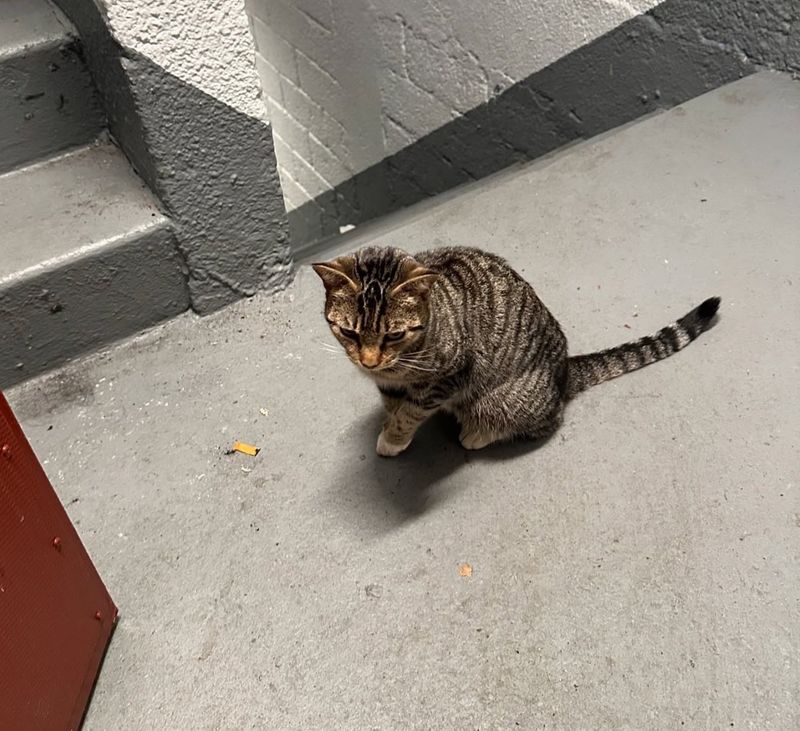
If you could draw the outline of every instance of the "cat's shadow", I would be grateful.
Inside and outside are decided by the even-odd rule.
[[[502,461],[521,457],[541,447],[546,442],[518,442],[496,445],[477,451],[466,451],[458,441],[459,428],[454,418],[446,414],[436,414],[421,427],[410,447],[402,454],[393,458],[379,457],[375,452],[375,443],[385,416],[383,409],[378,407],[365,414],[344,436],[350,450],[354,441],[360,445],[360,451],[341,468],[343,472],[336,476],[331,492],[332,508],[349,513],[348,525],[359,526],[369,533],[384,533],[422,516],[440,503],[452,497],[457,490],[468,483],[468,476],[461,480],[448,479],[472,462]]]

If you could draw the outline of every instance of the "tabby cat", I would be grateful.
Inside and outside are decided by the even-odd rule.
[[[565,403],[586,388],[666,358],[687,345],[710,326],[721,300],[712,298],[652,336],[593,354],[568,357],[566,339],[558,323],[525,280],[498,256],[473,248],[441,248],[411,255],[399,249],[369,247],[325,263],[313,264],[326,289],[325,318],[349,358],[378,385],[388,416],[377,440],[377,454],[392,457],[407,449],[418,427],[438,409],[453,413],[461,426],[460,443],[467,449],[480,449],[493,443],[518,438],[539,439],[549,435],[560,426]]]

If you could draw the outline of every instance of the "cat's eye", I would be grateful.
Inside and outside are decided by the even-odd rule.
[[[358,334],[353,330],[349,329],[339,326],[339,331],[341,335],[349,339],[354,340],[358,340]]]
[[[384,337],[385,341],[389,342],[402,340],[406,334],[406,330],[399,330],[386,333]]]

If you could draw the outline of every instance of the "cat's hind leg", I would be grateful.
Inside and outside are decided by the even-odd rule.
[[[563,405],[560,405],[558,409],[526,428],[525,432],[520,435],[530,440],[535,441],[546,439],[556,432],[563,422]]]
[[[496,391],[491,394],[482,397],[466,406],[462,405],[454,411],[461,428],[459,439],[462,446],[468,450],[479,450],[495,443],[505,441],[515,436],[515,431],[510,427],[512,422],[508,414],[501,408],[502,402],[498,400],[498,395]]]
[[[494,443],[505,441],[509,438],[509,435],[491,430],[483,430],[473,427],[463,427],[460,433],[459,438],[460,443],[466,450],[477,450],[482,449]]]
[[[492,444],[519,438],[538,440],[550,435],[560,426],[563,412],[563,400],[558,390],[547,377],[528,377],[500,384],[471,402],[457,414],[462,427],[459,439],[465,449],[475,450],[484,448]]]

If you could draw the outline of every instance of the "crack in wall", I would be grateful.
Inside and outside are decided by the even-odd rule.
[[[307,20],[315,25],[324,32],[329,34],[333,34],[333,29],[328,27],[317,18],[313,15],[304,9],[293,6],[293,10],[294,9],[306,18]]]
[[[423,70],[417,67],[416,59],[421,56],[423,60],[422,66],[434,70],[432,76],[439,76],[436,80],[441,82],[445,90],[452,85],[459,87],[465,83],[470,83],[467,77],[471,74],[479,75],[483,83],[481,92],[464,100],[464,109],[459,109],[456,113],[462,113],[477,104],[487,100],[491,94],[490,89],[489,74],[477,54],[465,47],[455,35],[445,34],[440,43],[431,38],[427,32],[409,23],[401,13],[394,16],[401,23],[403,31],[403,51],[402,68],[406,78],[420,88],[453,108],[452,99],[447,99],[450,95],[445,91],[426,84],[418,75]],[[428,57],[431,51],[440,54],[453,63],[454,73],[449,76],[445,75],[440,64],[429,63]],[[408,44],[409,36],[419,43],[423,44],[428,48],[427,52],[419,53],[419,49],[413,54],[409,51]]]

